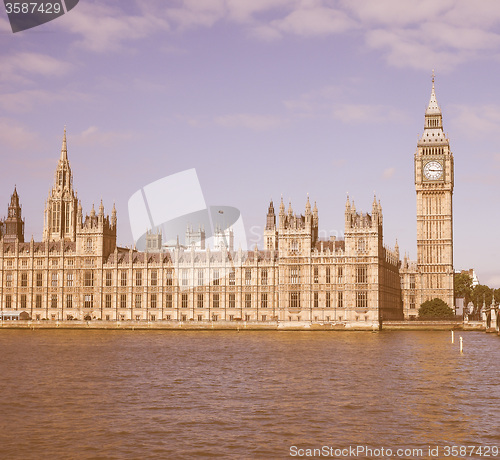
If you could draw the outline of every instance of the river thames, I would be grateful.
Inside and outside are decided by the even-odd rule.
[[[500,337],[479,332],[457,332],[452,345],[450,332],[345,332],[127,331],[1,330],[1,410],[0,459],[99,459],[291,458],[297,453],[316,448],[346,449],[353,446],[392,449],[394,458],[430,458],[428,448],[439,448],[439,458],[445,458],[445,446],[490,446],[489,458],[500,458],[492,448],[500,446]],[[423,455],[395,456],[398,449],[422,449]],[[446,458],[488,458],[476,452],[470,455]],[[459,334],[464,338],[464,354],[459,351]],[[374,454],[347,458],[383,458]]]

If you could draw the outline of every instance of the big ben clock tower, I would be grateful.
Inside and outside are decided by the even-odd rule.
[[[442,114],[436,99],[433,72],[432,81],[432,88],[430,101],[425,113],[425,121],[424,132],[417,145],[417,150],[414,157],[415,177],[415,184],[417,199],[417,267],[418,271],[417,290],[417,306],[429,299],[439,298],[445,301],[453,309],[454,295],[453,242],[453,228],[452,199],[454,183],[454,170],[453,155],[450,149],[449,141],[444,134],[442,120]]]

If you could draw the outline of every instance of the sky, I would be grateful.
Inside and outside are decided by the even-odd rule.
[[[318,203],[320,234],[342,236],[347,192],[359,211],[370,212],[374,192],[383,206],[385,244],[393,248],[397,238],[401,253],[416,259],[416,201],[413,172],[413,160],[431,90],[431,73],[434,68],[437,99],[443,113],[443,123],[455,158],[454,221],[454,268],[476,270],[480,283],[500,288],[499,200],[500,196],[500,2],[496,0],[420,0],[147,0],[83,0],[64,16],[35,28],[13,34],[4,9],[0,8],[0,217],[5,216],[12,191],[17,186],[26,222],[25,237],[41,241],[45,201],[51,188],[61,148],[63,128],[67,127],[68,156],[84,214],[102,200],[107,214],[116,202],[119,245],[133,245],[127,202],[140,188],[169,175],[195,167],[207,206],[233,206],[241,211],[250,248],[261,242],[269,200],[291,202],[294,213],[304,213],[307,196]]]

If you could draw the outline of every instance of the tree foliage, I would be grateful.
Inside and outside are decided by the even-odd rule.
[[[497,305],[500,301],[500,288],[496,289],[494,289],[494,295],[495,305]]]
[[[493,294],[493,290],[487,286],[479,284],[473,288],[471,297],[471,301],[473,302],[475,310],[479,310],[484,306],[482,305],[490,306],[492,302]]]
[[[443,300],[438,298],[435,298],[422,303],[419,309],[419,319],[428,320],[454,319],[454,312]]]
[[[471,301],[472,291],[473,290],[472,285],[472,280],[469,274],[465,273],[456,273],[454,276],[454,284],[455,298],[464,298],[464,304],[467,305]]]

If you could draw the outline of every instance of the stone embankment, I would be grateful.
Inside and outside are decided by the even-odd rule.
[[[199,322],[157,321],[153,322],[141,321],[102,321],[98,320],[88,321],[76,321],[3,321],[0,325],[1,329],[87,329],[110,330],[238,330],[268,330],[291,331],[353,331],[404,330],[429,330],[433,331],[444,330],[454,330],[485,331],[483,322],[431,321],[384,321],[381,329],[377,324],[360,322],[354,323],[337,322],[321,323],[277,321],[260,322],[238,321],[213,321]]]

